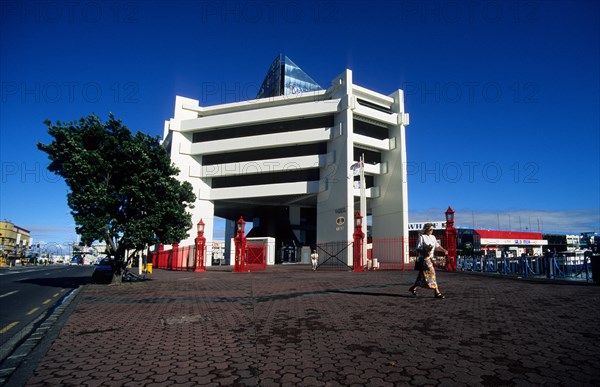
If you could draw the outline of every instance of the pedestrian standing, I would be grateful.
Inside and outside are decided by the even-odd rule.
[[[434,296],[441,299],[445,298],[440,291],[437,283],[435,270],[432,261],[435,250],[443,250],[445,255],[448,251],[442,247],[436,239],[433,233],[434,228],[432,223],[426,223],[423,228],[423,230],[419,237],[417,245],[417,251],[419,255],[416,263],[416,267],[419,271],[414,285],[408,290],[415,296],[418,287],[428,288],[434,290]]]
[[[312,271],[316,271],[318,263],[318,259],[319,259],[316,249],[313,249],[311,256],[310,255],[312,266]]]

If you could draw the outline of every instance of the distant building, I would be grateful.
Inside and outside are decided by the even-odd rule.
[[[282,250],[300,251],[301,247],[336,241],[352,241],[356,213],[359,209],[360,191],[350,168],[364,155],[367,214],[371,216],[371,235],[375,238],[408,238],[408,220],[405,129],[408,124],[408,116],[404,108],[404,94],[401,89],[385,95],[354,84],[351,70],[346,70],[332,80],[330,88],[324,89],[287,57],[279,55],[271,65],[256,99],[213,106],[201,106],[202,101],[176,96],[174,117],[165,123],[163,143],[170,153],[172,162],[180,169],[179,179],[192,183],[197,199],[191,212],[194,225],[183,245],[192,245],[196,235],[195,226],[201,218],[204,222],[208,249],[212,248],[214,217],[227,218],[224,257],[228,258],[236,220],[242,217],[253,226],[247,237],[271,237],[276,239],[277,258]],[[403,245],[404,257],[408,256],[408,242]]]
[[[559,234],[543,234],[543,238],[548,241],[547,250],[553,253],[561,253],[574,251],[580,248],[581,235]]]
[[[101,242],[95,244],[91,246],[83,246],[77,243],[73,243],[71,247],[72,249],[72,257],[70,257],[71,261],[76,260],[82,264],[89,265],[98,263],[100,260],[106,256],[106,249],[107,245],[105,242]]]
[[[212,244],[212,253],[210,257],[209,257],[212,262],[212,265],[220,265],[225,264],[226,260],[225,259],[225,242],[223,241],[213,241]]]
[[[0,221],[0,250],[3,255],[24,255],[25,251],[28,250],[31,245],[30,231],[15,225],[11,222],[5,221]]]
[[[503,231],[505,230],[474,230],[480,236],[480,240],[483,252],[487,255],[492,254],[497,257],[506,256],[518,257],[523,254],[539,256],[543,255],[544,251],[544,247],[548,245],[548,241],[544,240],[541,232]]]
[[[409,231],[414,231],[418,232],[423,230],[424,225],[427,223],[431,223],[433,226],[434,230],[445,230],[445,221],[443,220],[437,220],[439,221],[421,222],[413,223],[409,223],[408,227]]]
[[[457,251],[458,255],[474,256],[491,255],[498,257],[517,257],[523,254],[541,256],[546,250],[548,245],[548,241],[544,239],[542,233],[536,232],[507,231],[503,230],[492,230],[470,229],[458,228]],[[416,229],[410,231],[409,245],[411,258],[417,256],[416,247],[419,233]],[[439,227],[434,230],[434,237],[445,247],[445,229]]]

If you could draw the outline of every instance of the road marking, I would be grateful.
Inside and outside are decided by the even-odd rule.
[[[44,305],[49,303],[53,300],[50,299],[48,299],[43,302]]]
[[[0,295],[0,299],[1,298],[14,294],[18,292],[18,290],[16,290],[2,295]]]
[[[27,313],[26,314],[26,315],[30,315],[36,312],[36,311],[40,309],[41,308],[38,307],[34,308]]]
[[[54,297],[58,297],[60,294],[61,293],[56,293],[52,296]]]
[[[7,275],[18,274],[25,273],[33,271],[34,270],[21,270],[15,269],[17,270],[4,271],[1,273],[0,274],[1,275]]]
[[[17,322],[13,322],[1,329],[0,330],[0,334],[4,334],[5,333],[11,329],[19,323]]]

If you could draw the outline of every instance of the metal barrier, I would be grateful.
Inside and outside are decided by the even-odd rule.
[[[415,265],[411,266],[404,263],[404,238],[373,238],[372,243],[372,250],[371,254],[372,259],[377,261],[379,271],[380,270],[404,270],[407,268],[411,268]]]
[[[172,249],[159,251],[152,254],[152,264],[154,269],[162,269],[178,271],[192,271],[196,269],[196,245],[182,246],[174,245]],[[245,264],[245,271],[262,271],[266,270],[266,246],[261,244],[251,244],[247,244],[244,256]]]
[[[593,281],[590,256],[578,257],[562,256],[555,254],[552,256],[546,256],[498,257],[492,256],[472,257],[458,256],[458,270],[476,272],[495,273],[505,275],[510,275],[524,277],[558,279],[563,279],[584,280],[588,282]]]
[[[154,268],[180,271],[195,270],[195,253],[196,249],[195,245],[186,246],[180,247],[174,244],[172,249],[159,251],[152,254],[152,262]]]
[[[263,244],[248,243],[246,246],[245,259],[245,270],[249,272],[262,271],[266,271],[266,250],[267,246]]]
[[[405,263],[404,249],[406,240],[402,238],[373,238],[369,244],[368,256],[371,262],[364,258],[365,268],[370,269],[375,268],[379,270],[404,270],[413,268],[414,263]],[[318,269],[347,270],[352,270],[352,262],[348,259],[352,256],[353,248],[353,241],[335,241],[333,242],[319,243],[316,248],[319,255]],[[152,264],[154,269],[181,270],[195,270],[196,245],[184,246],[173,245],[171,250],[160,250],[152,254]],[[266,249],[265,245],[248,243],[245,249],[244,259],[245,271],[266,271]],[[436,260],[442,268],[444,260]]]
[[[317,270],[329,269],[336,270],[350,270],[353,268],[349,265],[348,256],[348,252],[353,250],[353,242],[343,241],[334,241],[336,242],[317,243],[317,252],[319,256]]]
[[[404,253],[404,238],[373,238],[368,245],[367,255],[368,259],[362,259],[366,269],[391,270],[405,270],[413,266],[404,262],[405,258]],[[353,254],[354,243],[347,241],[335,241],[333,242],[321,243],[317,244],[317,252],[319,256],[318,270],[326,269],[339,270],[351,270],[354,263],[349,261],[349,254]]]

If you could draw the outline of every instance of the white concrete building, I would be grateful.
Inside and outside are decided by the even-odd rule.
[[[200,101],[176,96],[174,117],[164,124],[164,142],[174,163],[180,170],[179,178],[191,182],[197,197],[191,218],[194,225],[202,218],[206,225],[205,234],[209,247],[213,238],[214,216],[229,219],[225,240],[233,236],[234,222],[242,216],[254,226],[248,237],[275,237],[278,251],[284,246],[302,247],[333,241],[352,241],[355,214],[359,209],[359,191],[350,167],[364,154],[365,162],[367,214],[371,216],[371,233],[374,238],[405,237],[404,256],[408,258],[408,220],[405,130],[410,118],[404,109],[404,95],[402,89],[386,95],[353,84],[352,70],[346,70],[334,79],[325,91],[285,56],[280,56],[273,62],[257,99],[213,106],[202,106]],[[195,225],[181,245],[193,244]]]

